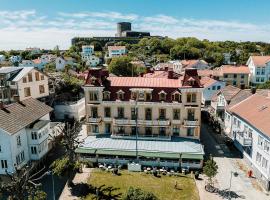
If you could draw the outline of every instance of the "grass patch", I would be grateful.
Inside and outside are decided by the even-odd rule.
[[[102,191],[109,192],[105,189],[111,190],[111,194],[120,196],[126,193],[126,192],[130,186],[137,188],[141,188],[142,190],[154,193],[160,200],[199,200],[199,196],[194,180],[189,176],[182,176],[178,177],[174,176],[163,176],[163,175],[159,178],[149,174],[133,172],[130,172],[126,170],[120,170],[121,175],[117,176],[111,173],[102,171],[98,169],[94,169],[91,173],[88,183],[94,187],[98,187],[102,186]],[[93,199],[94,195],[89,195],[84,199],[89,200]],[[175,184],[176,180],[178,185],[177,189],[175,189]]]

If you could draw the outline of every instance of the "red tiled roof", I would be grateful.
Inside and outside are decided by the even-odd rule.
[[[204,88],[206,88],[217,82],[218,81],[209,77],[205,76],[206,77],[202,77],[200,80],[200,81]]]
[[[213,70],[210,70],[206,69],[204,70],[197,70],[199,76],[202,77],[206,76],[209,77],[213,76]]]
[[[236,105],[231,108],[231,112],[239,116],[251,125],[259,130],[264,134],[268,136],[270,136],[270,123],[269,125],[270,119],[270,98],[262,95],[256,94],[255,94],[240,103]]]
[[[225,65],[220,66],[222,67],[215,69],[218,70],[219,70],[221,75],[226,74],[249,74],[250,72],[249,68],[246,66],[241,66]]]
[[[255,66],[259,67],[267,65],[265,64],[270,61],[270,56],[251,56],[251,58]]]
[[[36,59],[32,60],[35,64],[40,64],[41,63],[41,59]]]
[[[108,81],[109,79],[111,82],[111,86],[124,87],[151,87],[149,88],[156,87],[163,87],[161,88],[167,87],[174,88],[178,88],[182,86],[181,81],[182,80],[177,79],[159,78],[140,77],[108,77]]]

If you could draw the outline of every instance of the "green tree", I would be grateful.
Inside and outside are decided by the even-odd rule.
[[[62,130],[63,137],[61,143],[65,148],[66,149],[66,153],[65,154],[62,158],[58,159],[52,163],[51,167],[53,171],[53,173],[59,176],[67,176],[68,178],[68,185],[69,187],[73,186],[72,179],[72,175],[79,169],[80,165],[79,161],[77,160],[75,151],[80,143],[78,139],[78,136],[81,130],[81,123],[77,121],[76,121],[69,123],[65,123],[65,125]]]
[[[44,191],[38,190],[37,190],[33,192],[31,196],[28,197],[28,200],[47,200],[47,195]]]
[[[256,87],[259,89],[270,89],[270,81],[268,81],[262,84],[260,84]]]
[[[209,183],[212,185],[213,185],[213,181],[212,179],[217,175],[218,171],[218,166],[215,161],[214,161],[212,156],[211,155],[208,161],[207,160],[204,167],[203,168],[203,172],[208,178]]]
[[[135,67],[129,62],[131,62],[131,58],[127,56],[120,56],[122,57],[118,57],[112,58],[112,59],[108,67],[109,72],[114,74],[118,76],[132,76],[132,74],[134,71],[133,67]]]
[[[45,168],[44,168],[39,171],[35,173],[34,174],[34,169],[37,168],[33,164],[31,168],[25,168],[21,170],[16,170],[15,173],[11,174],[7,173],[7,181],[6,179],[4,183],[1,179],[0,182],[0,193],[2,193],[8,195],[9,199],[12,200],[24,200],[28,198],[32,198],[37,192],[43,194],[43,196],[47,194],[39,189],[40,185],[40,184],[33,183],[35,179],[33,179],[36,175],[41,173]]]
[[[44,68],[44,71],[47,72],[55,72],[56,70],[56,66],[55,62],[50,62],[52,63],[47,63]]]
[[[123,200],[158,200],[158,199],[153,193],[144,191],[142,189],[138,188],[136,188],[130,187],[126,193],[123,197]]]

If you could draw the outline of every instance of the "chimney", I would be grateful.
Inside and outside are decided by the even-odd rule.
[[[20,100],[20,99],[19,95],[14,95],[13,98],[15,102],[19,102]]]
[[[256,93],[256,87],[252,87],[251,89],[251,93],[254,94]]]
[[[0,102],[0,109],[3,109],[4,108],[4,104],[1,100]]]
[[[170,70],[168,72],[168,79],[173,79],[173,72],[174,71]]]

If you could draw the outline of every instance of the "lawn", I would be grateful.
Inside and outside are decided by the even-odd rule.
[[[142,189],[146,191],[152,192],[161,200],[199,200],[199,196],[194,180],[189,176],[178,176],[180,177],[172,176],[171,177],[167,176],[161,175],[161,177],[154,177],[153,175],[144,173],[130,172],[126,170],[121,170],[121,175],[117,176],[118,175],[113,175],[109,172],[105,172],[98,169],[94,169],[91,173],[88,183],[95,187],[99,187],[103,185],[102,189],[113,188],[112,194],[117,194],[121,195],[125,193],[128,189],[131,186]],[[89,195],[89,196],[84,199],[88,200],[93,199],[93,196]],[[178,186],[175,190],[175,184],[176,180]]]

